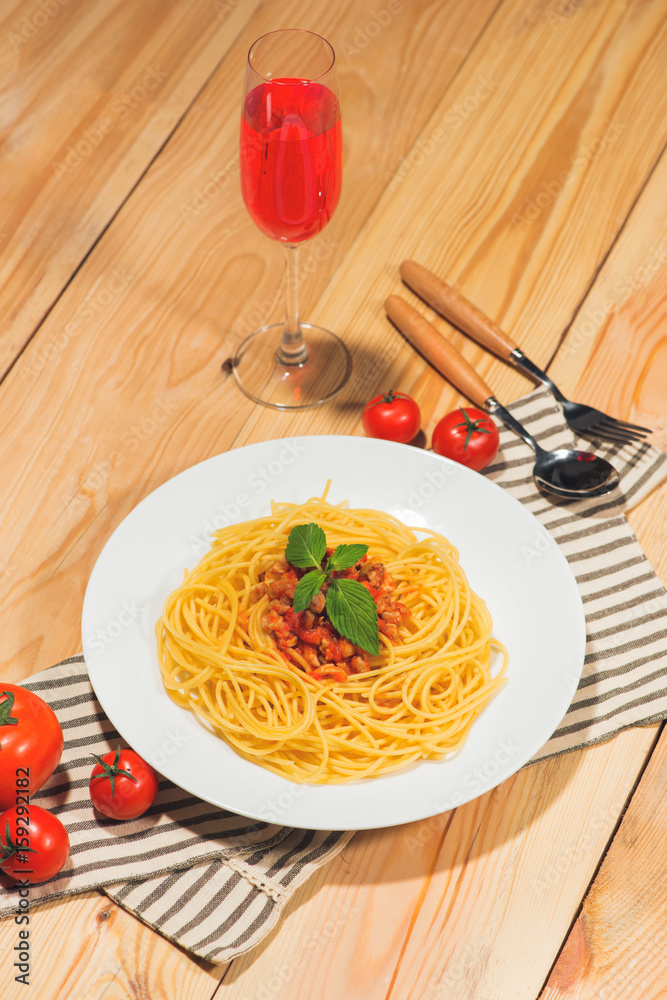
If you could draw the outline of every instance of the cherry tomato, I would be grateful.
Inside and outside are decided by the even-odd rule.
[[[413,440],[419,431],[421,423],[421,415],[417,403],[409,396],[401,392],[397,393],[390,389],[387,393],[380,394],[368,402],[364,408],[362,418],[363,427],[368,436],[404,443],[408,443]]]
[[[16,806],[0,815],[0,869],[14,879],[27,879],[32,883],[43,882],[57,874],[63,867],[69,855],[70,846],[68,834],[63,824],[54,814],[38,805]]]
[[[98,811],[109,818],[121,820],[133,819],[142,815],[154,802],[158,789],[158,776],[154,769],[134,751],[130,749],[123,749],[119,746],[116,751],[112,751],[101,757],[94,755],[98,762],[92,770],[89,787],[92,803]]]
[[[57,718],[50,706],[36,694],[21,686],[0,682],[0,810],[8,809],[17,804],[17,794],[30,796],[44,784],[53,773],[59,762],[63,751],[63,734]]]
[[[496,424],[485,412],[474,407],[456,409],[441,419],[433,431],[432,442],[433,451],[437,454],[451,459],[478,472],[489,464],[496,456],[499,444],[499,436]]]

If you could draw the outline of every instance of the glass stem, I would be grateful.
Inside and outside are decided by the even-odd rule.
[[[298,365],[304,363],[308,357],[308,352],[302,335],[299,312],[298,291],[298,244],[287,244],[286,249],[286,319],[280,347],[275,355],[280,363],[287,365]]]

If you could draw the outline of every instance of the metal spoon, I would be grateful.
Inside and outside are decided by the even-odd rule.
[[[540,488],[559,497],[570,499],[601,496],[610,492],[618,486],[621,477],[609,462],[589,452],[565,449],[551,452],[545,451],[516,419],[494,397],[491,390],[458,351],[430,322],[399,296],[391,295],[384,304],[389,318],[430,363],[477,406],[495,415],[512,430],[521,436],[537,455],[532,475]]]

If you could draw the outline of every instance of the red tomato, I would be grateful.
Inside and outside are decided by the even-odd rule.
[[[17,794],[30,796],[44,784],[53,773],[59,762],[63,751],[63,734],[56,716],[50,706],[36,694],[21,686],[0,682],[0,810],[8,809],[17,804]]]
[[[123,749],[119,747],[101,757],[95,755],[98,762],[92,770],[89,787],[92,803],[98,811],[109,818],[121,820],[133,819],[142,815],[154,802],[158,789],[158,776],[153,768],[131,749]]]
[[[28,879],[30,883],[43,882],[55,875],[62,869],[69,855],[70,846],[67,832],[63,824],[54,814],[39,806],[33,805],[26,806],[22,805],[6,811],[0,817],[0,869],[14,879]]]
[[[362,421],[365,432],[369,436],[407,444],[413,440],[419,431],[421,423],[421,417],[418,405],[412,398],[403,393],[396,393],[391,389],[386,393],[380,394],[367,403],[363,410]]]
[[[496,424],[485,412],[475,408],[470,407],[456,409],[441,419],[433,431],[432,442],[433,451],[437,454],[451,459],[478,472],[489,464],[496,456],[499,444],[499,436]]]

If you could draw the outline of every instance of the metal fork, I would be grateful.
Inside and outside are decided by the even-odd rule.
[[[505,334],[503,330],[463,296],[425,268],[414,261],[404,261],[399,268],[403,279],[417,294],[448,320],[483,346],[545,385],[562,405],[566,422],[578,434],[597,437],[621,443],[626,443],[639,440],[651,433],[650,429],[616,419],[592,407],[568,400],[548,376],[524,355],[517,345]]]

